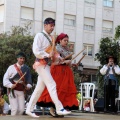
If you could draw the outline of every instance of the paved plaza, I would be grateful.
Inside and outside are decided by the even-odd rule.
[[[0,120],[36,120],[34,119],[38,120],[36,119],[41,120],[120,120],[120,113],[116,114],[118,115],[109,114],[105,113],[107,114],[101,113],[96,113],[98,114],[94,113],[86,113],[76,112],[72,112],[72,114],[70,115],[68,115],[63,118],[54,118],[49,115],[40,115],[40,118],[33,118],[27,115],[14,116],[14,117],[9,115],[5,116],[0,116]]]

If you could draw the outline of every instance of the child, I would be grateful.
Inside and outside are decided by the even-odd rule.
[[[0,86],[0,116],[3,115],[9,114],[8,113],[9,109],[9,105],[8,104],[3,97],[2,88]]]
[[[0,89],[0,114],[3,114],[3,109],[5,101],[3,98],[2,91],[1,87]]]
[[[84,110],[86,111],[90,111],[90,100],[85,100],[84,103]]]

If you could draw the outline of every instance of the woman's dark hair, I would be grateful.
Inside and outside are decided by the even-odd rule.
[[[112,58],[113,59],[115,64],[117,64],[117,58],[113,56],[108,56],[106,59],[107,64],[108,63],[110,58]]]

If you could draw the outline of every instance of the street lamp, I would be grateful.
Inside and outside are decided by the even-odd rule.
[[[82,70],[83,71],[83,64],[82,63],[79,63],[79,65],[78,65],[78,70],[80,73],[79,75],[81,75]],[[81,111],[84,112],[84,108],[83,108],[83,94],[81,94],[81,97],[82,97],[82,103],[81,104],[82,104],[82,110]],[[82,83],[82,80],[81,80],[81,83]],[[82,87],[82,84],[81,87]],[[82,78],[81,78],[82,79]]]
[[[78,71],[82,72],[83,70],[83,64],[81,62],[78,66]]]

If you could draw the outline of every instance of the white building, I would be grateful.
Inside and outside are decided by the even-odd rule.
[[[46,17],[51,17],[55,19],[56,21],[56,26],[55,30],[56,34],[63,32],[68,34],[70,38],[70,40],[74,45],[74,53],[76,54],[85,47],[87,47],[85,51],[87,55],[85,57],[82,61],[82,63],[84,66],[84,71],[85,73],[90,75],[91,79],[95,80],[95,73],[98,65],[100,64],[94,60],[95,53],[97,53],[99,48],[99,40],[103,37],[109,36],[113,36],[115,32],[115,27],[120,24],[120,14],[119,16],[120,8],[120,0],[0,0],[0,32],[5,32],[10,30],[11,26],[23,26],[27,21],[31,21],[31,25],[32,29],[31,30],[31,34],[34,34],[43,30],[43,22]],[[77,56],[76,62],[82,57],[82,53],[78,58]]]

